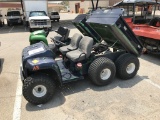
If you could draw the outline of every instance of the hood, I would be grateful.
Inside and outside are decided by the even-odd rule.
[[[34,17],[29,17],[29,20],[43,20],[41,19],[45,20],[47,20],[51,19],[47,16],[32,16]]]
[[[10,19],[14,19],[21,18],[21,16],[8,16],[5,18]]]

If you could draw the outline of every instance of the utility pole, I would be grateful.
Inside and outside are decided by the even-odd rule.
[[[24,14],[23,2],[23,0],[21,0],[21,3],[22,11]]]

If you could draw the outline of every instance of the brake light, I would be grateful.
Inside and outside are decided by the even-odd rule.
[[[77,63],[77,68],[80,69],[82,68],[82,63]]]
[[[63,56],[61,55],[58,56],[61,58],[63,58]]]

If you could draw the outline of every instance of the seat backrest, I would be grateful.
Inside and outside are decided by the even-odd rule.
[[[66,34],[66,31],[69,29],[65,29],[65,28],[60,26],[57,31],[58,34],[62,35],[62,36]]]
[[[64,36],[64,40],[67,40],[69,36],[70,30],[66,27],[63,28],[66,29],[66,32]]]
[[[86,36],[84,36],[81,40],[79,44],[79,45],[78,49],[86,54],[86,58],[88,58],[90,55],[92,50],[93,42],[93,38]]]
[[[82,35],[77,33],[75,33],[71,38],[70,46],[72,46],[74,48],[78,48],[79,43],[82,38]]]
[[[160,20],[158,17],[154,17],[156,18],[151,19],[149,23],[149,25],[154,26],[156,26],[157,22],[159,22]]]
[[[60,26],[57,31],[58,34],[62,36],[61,39],[61,41],[64,41],[68,39],[70,31],[67,27],[62,27]]]

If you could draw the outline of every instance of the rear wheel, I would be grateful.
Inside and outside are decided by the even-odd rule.
[[[39,105],[37,104],[43,104],[47,102],[53,97],[55,90],[56,86],[53,80],[48,76],[44,74],[38,73],[40,74],[31,75],[29,78],[28,76],[24,82],[23,87],[23,95],[27,101],[33,104]]]
[[[99,57],[101,58],[98,58],[92,62],[89,68],[89,69],[88,73],[90,78],[94,84],[102,86],[102,85],[106,85],[112,82],[113,78],[115,77],[116,69],[114,64],[110,59],[103,57]]]
[[[137,72],[139,69],[139,61],[137,57],[131,54],[127,53],[122,55],[116,60],[115,65],[116,63],[117,73],[117,77],[119,77],[121,79],[125,80],[133,78],[137,73]]]

